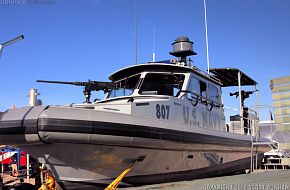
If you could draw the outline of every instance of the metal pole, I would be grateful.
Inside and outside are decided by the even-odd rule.
[[[13,174],[13,171],[12,171],[12,158],[11,158],[11,149],[9,150],[9,155],[10,155],[9,159],[10,159],[10,169],[11,169],[11,174]],[[11,147],[10,147],[11,148]]]
[[[255,125],[255,132],[254,130],[255,134],[256,139],[259,131],[259,112],[258,97],[258,86],[256,83],[255,87],[256,95],[256,113],[257,119],[255,121],[257,125]]]
[[[208,42],[208,34],[207,19],[207,13],[206,4],[206,0],[204,0],[204,11],[205,25],[206,41],[206,46],[207,60],[207,64],[208,76],[210,72],[209,69],[210,68],[209,57]]]
[[[30,171],[29,165],[30,167],[29,162],[30,162],[29,159],[29,154],[27,154],[27,164],[26,162],[27,166],[27,183],[31,182],[30,181],[29,176],[29,169]]]
[[[270,139],[272,140],[273,134],[273,120],[272,116],[273,118],[272,113],[271,106],[269,106],[269,110],[271,125],[271,135]]]
[[[251,172],[253,172],[253,143],[251,143]]]
[[[242,104],[241,89],[241,73],[239,70],[238,75],[238,89],[239,93],[240,109],[240,120],[241,134],[245,133],[244,132],[243,123],[243,109]]]
[[[155,39],[156,35],[155,37],[156,30],[154,26],[153,31],[153,54],[152,61],[155,62]]]
[[[259,131],[259,116],[258,101],[258,86],[259,85],[255,84],[256,98],[256,112],[257,116],[255,120],[255,130],[254,128],[255,132],[254,130],[255,135],[254,133],[255,137],[255,141],[258,142],[258,138],[257,140],[259,133],[258,135]],[[258,170],[258,155],[256,152],[256,167]]]
[[[21,35],[8,41],[2,44],[0,44],[0,57],[1,59],[2,52],[4,48],[20,40],[24,39],[24,37],[25,36]]]
[[[16,152],[17,156],[17,171],[19,176],[20,167],[20,163],[21,159],[20,156],[21,158],[21,154],[20,150],[17,150],[17,154]]]
[[[1,151],[2,155],[1,154],[2,158],[1,169],[1,174],[3,177],[4,171],[4,150],[2,147]]]
[[[3,49],[4,49],[2,44],[0,44],[0,59],[3,51]]]
[[[135,13],[135,63],[137,66],[138,62],[138,38],[137,23],[137,0],[135,0],[135,8],[134,6],[135,10],[134,9]]]
[[[258,170],[258,154],[256,154],[256,170]]]

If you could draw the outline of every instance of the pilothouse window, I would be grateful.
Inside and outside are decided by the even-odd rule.
[[[206,93],[207,91],[207,86],[205,82],[201,81],[194,77],[192,77],[190,81],[189,87],[188,90],[200,96],[207,97]]]
[[[128,96],[132,94],[137,84],[140,77],[140,74],[137,75],[123,79],[117,82],[117,84],[121,87],[117,89],[112,89],[109,93],[108,97],[106,98],[111,98],[123,96]]]
[[[202,96],[202,100],[204,101],[207,99],[214,101],[216,103],[220,103],[220,97],[219,92],[217,87],[213,85],[208,83],[208,84],[202,81],[201,81],[194,77],[192,77],[190,81],[189,87],[188,90],[198,95]],[[190,99],[192,95],[191,94],[187,94],[187,95]]]
[[[218,89],[214,86],[210,84],[209,85],[209,98],[215,102],[218,103],[220,102],[219,98],[219,94]]]
[[[200,81],[199,80],[193,77],[192,76],[189,87],[189,91],[193,92],[199,95],[200,95],[200,83],[199,85]]]
[[[140,89],[139,94],[143,95],[148,94],[149,91],[151,94],[162,95],[176,96],[177,93],[181,90],[184,79],[184,75],[179,74],[167,73],[147,73],[145,77],[144,81]]]
[[[204,97],[207,97],[207,86],[205,82],[200,81],[200,95]]]

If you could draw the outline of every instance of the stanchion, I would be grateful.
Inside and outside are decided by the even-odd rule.
[[[30,160],[29,162],[29,154],[27,154],[27,164],[26,162],[27,166],[26,169],[27,167],[27,173],[26,171],[27,177],[27,183],[31,182],[30,181],[29,176],[30,165],[29,164]]]
[[[4,189],[3,188],[3,179],[4,175],[3,177],[4,171],[4,150],[2,147],[1,151],[2,155],[1,154],[2,159],[1,162],[2,160],[1,164],[1,168],[0,183],[0,190]]]

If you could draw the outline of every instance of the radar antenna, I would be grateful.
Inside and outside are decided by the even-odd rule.
[[[193,42],[190,41],[188,37],[179,37],[172,43],[173,47],[173,51],[169,53],[175,57],[179,57],[180,58],[180,62],[183,62],[186,66],[187,64],[187,59],[186,61],[187,56],[194,55],[196,55],[196,52],[193,51]]]

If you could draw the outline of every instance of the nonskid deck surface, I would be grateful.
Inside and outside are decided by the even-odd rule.
[[[199,190],[208,190],[227,189],[231,190],[238,189],[257,189],[261,190],[276,189],[281,189],[290,190],[290,183],[289,179],[290,175],[290,170],[277,170],[275,171],[271,171],[257,172],[249,174],[243,174],[230,176],[226,176],[213,178],[208,178],[189,181],[182,181],[178,182],[166,183],[136,187],[124,188],[120,188],[123,190],[157,190],[155,189],[162,190],[194,190],[192,189]]]

